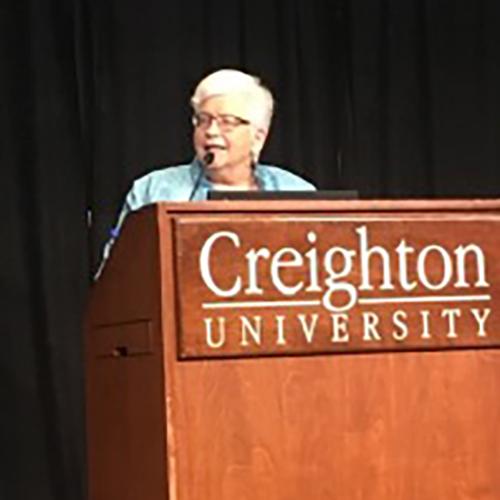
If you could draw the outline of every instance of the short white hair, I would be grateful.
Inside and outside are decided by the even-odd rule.
[[[264,86],[259,78],[235,69],[221,69],[210,74],[201,80],[197,86],[191,99],[191,104],[195,112],[198,112],[201,105],[207,99],[216,96],[238,93],[247,93],[252,104],[249,117],[242,117],[249,119],[254,125],[267,131],[269,130],[274,108],[274,100],[272,94],[268,88]]]

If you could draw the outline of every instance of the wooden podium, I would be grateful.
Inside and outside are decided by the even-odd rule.
[[[103,273],[92,291],[86,323],[86,375],[89,500],[499,500],[500,488],[500,201],[327,201],[212,202],[158,204],[129,216]]]

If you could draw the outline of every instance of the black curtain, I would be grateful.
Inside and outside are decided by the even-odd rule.
[[[0,61],[2,199],[1,250],[1,361],[3,397],[1,436],[2,467],[0,497],[10,500],[77,500],[85,498],[82,335],[80,325],[91,276],[98,260],[101,246],[132,179],[159,166],[191,160],[189,96],[198,80],[213,69],[232,66],[260,75],[277,96],[276,118],[262,159],[286,167],[313,180],[321,189],[351,188],[368,197],[498,196],[499,176],[500,3],[496,0],[457,1],[413,0],[199,0],[187,1],[131,0],[6,0],[0,7]]]
[[[1,101],[0,148],[2,206],[1,217],[1,271],[0,356],[2,401],[0,498],[5,499],[83,499],[84,463],[83,409],[80,317],[88,280],[88,244],[86,222],[85,168],[79,110],[78,88],[74,63],[76,49],[73,5],[62,2],[20,2],[2,3],[0,10],[1,67],[0,88]]]
[[[350,153],[347,175],[350,183],[369,196],[382,197],[463,197],[498,196],[500,181],[499,157],[500,103],[497,90],[500,79],[500,3],[488,0],[466,1],[381,0],[374,2],[354,0],[350,2],[350,64],[349,77],[351,92]]]

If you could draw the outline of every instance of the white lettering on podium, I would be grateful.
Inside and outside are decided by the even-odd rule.
[[[225,327],[225,321],[226,321],[224,317],[217,317],[218,329],[218,340],[214,340],[212,328],[213,318],[204,318],[206,338],[206,343],[210,348],[214,349],[218,349],[224,346],[226,340]]]
[[[443,309],[441,316],[448,319],[448,330],[447,337],[451,339],[459,338],[456,331],[456,319],[461,316],[461,309]]]
[[[422,250],[419,255],[417,261],[417,273],[420,281],[428,290],[440,290],[445,288],[449,283],[452,277],[452,263],[449,255],[444,248],[438,245],[429,245]],[[430,268],[434,271],[437,266],[426,266],[427,258],[430,253],[431,252],[437,253],[441,257],[443,265],[443,275],[438,283],[432,283],[426,271]]]
[[[426,310],[420,310],[420,315],[422,319],[422,329],[421,338],[424,339],[429,339],[431,338],[431,334],[429,328],[429,323],[430,311]]]
[[[487,319],[490,315],[492,309],[486,308],[481,311],[478,309],[472,308],[471,313],[477,322],[478,327],[477,336],[480,337],[487,337],[487,333],[485,328],[485,324]]]
[[[456,288],[467,288],[471,286],[469,282],[466,281],[466,273],[467,269],[476,270],[477,279],[474,286],[479,287],[487,287],[490,285],[486,280],[486,265],[484,253],[480,247],[474,244],[470,244],[465,247],[461,245],[456,248],[454,252],[457,258],[456,267],[458,276],[455,285]],[[475,258],[475,266],[467,266],[466,259],[468,254],[472,253]]]
[[[407,313],[402,310],[396,310],[393,315],[393,321],[394,325],[398,329],[394,329],[392,333],[392,337],[398,342],[402,342],[407,339],[409,334],[409,330],[406,321],[408,317]]]
[[[399,344],[425,339],[439,338],[443,341],[465,337],[470,340],[474,336],[478,338],[487,338],[487,323],[491,313],[491,308],[451,309],[444,308],[431,311],[423,310],[410,313],[402,309],[396,309],[387,316],[371,311],[361,311],[357,313],[330,313],[323,319],[319,313],[288,315],[278,315],[266,318],[260,315],[240,316],[231,319],[221,316],[203,318],[206,344],[212,350],[226,349],[230,346],[245,350],[259,350],[264,347],[303,346],[317,345],[326,347],[327,345],[348,346],[356,341],[359,348],[363,344],[377,344],[384,342],[384,346],[391,345],[386,342],[392,340]],[[330,328],[319,326],[322,319],[330,322]],[[471,319],[477,328],[471,328]]]
[[[379,323],[379,319],[378,315],[372,312],[362,312],[363,324],[363,330],[364,334],[363,336],[363,340],[368,341],[381,341],[382,339],[379,332],[378,333],[377,327]]]
[[[240,239],[236,233],[228,231],[221,231],[216,233],[215,233],[208,238],[201,249],[199,263],[200,261],[200,270],[203,281],[213,293],[219,297],[232,297],[238,294],[241,289],[241,277],[236,277],[233,286],[228,290],[224,290],[216,285],[213,279],[210,266],[210,259],[213,246],[218,239],[223,238],[230,239],[237,249],[241,246]]]
[[[254,344],[259,345],[261,344],[262,328],[262,316],[255,316],[250,319],[250,318],[244,316],[240,316],[242,337],[241,340],[241,346],[250,346],[249,335],[252,339]]]
[[[475,244],[460,245],[450,251],[439,245],[433,244],[416,249],[402,238],[393,249],[378,245],[371,245],[368,227],[363,225],[353,229],[357,236],[357,244],[350,248],[342,246],[331,246],[321,256],[317,248],[318,236],[313,230],[304,235],[310,247],[303,253],[291,246],[282,247],[272,251],[269,247],[250,248],[244,253],[240,250],[244,243],[235,231],[218,231],[208,237],[201,248],[199,262],[201,277],[208,289],[218,298],[232,298],[242,292],[247,296],[261,296],[274,291],[284,298],[292,298],[299,294],[321,294],[321,305],[331,313],[348,312],[360,301],[359,292],[394,291],[397,285],[403,296],[393,298],[394,301],[405,302],[404,293],[413,292],[419,287],[425,291],[438,292],[450,286],[456,289],[471,288],[486,288],[490,286],[486,278],[486,260],[483,250]],[[211,267],[218,259],[225,261],[242,259],[245,265],[230,267],[243,270],[234,275],[224,276],[224,285],[215,277]],[[234,250],[217,251],[221,240],[229,240]],[[430,334],[425,323],[421,337],[428,338]],[[362,299],[368,301],[384,301],[382,297]],[[445,301],[451,300],[448,293]],[[438,296],[432,301],[440,301]],[[480,297],[472,300],[485,300]],[[391,263],[395,258],[396,266]]]
[[[298,314],[297,317],[299,321],[302,328],[302,331],[306,340],[308,344],[312,343],[314,336],[315,329],[319,318],[319,314],[314,314],[310,315],[310,323],[307,322],[307,316],[304,314]]]
[[[348,329],[348,324],[349,316],[344,313],[340,313],[336,314],[331,314],[332,332],[331,343],[349,343],[350,335]]]

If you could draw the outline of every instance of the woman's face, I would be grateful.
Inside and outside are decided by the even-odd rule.
[[[265,132],[259,129],[249,121],[250,114],[249,110],[251,105],[247,94],[241,93],[230,94],[211,97],[202,102],[195,118],[193,141],[197,157],[203,162],[209,152],[213,155],[213,159],[207,167],[208,172],[225,168],[225,175],[230,175],[231,170],[242,172],[243,167],[250,169],[253,161],[253,152],[260,151],[265,139]]]

